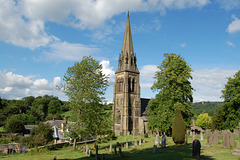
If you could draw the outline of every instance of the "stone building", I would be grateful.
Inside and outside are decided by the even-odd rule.
[[[137,66],[137,58],[135,52],[134,54],[133,46],[131,30],[130,23],[129,13],[128,13],[123,42],[122,49],[118,61],[119,62],[118,67],[115,73],[115,83],[114,87],[113,106],[113,110],[114,126],[113,128],[116,135],[140,134],[140,131],[144,132],[143,126],[146,126],[143,124],[139,124],[144,122],[144,120],[141,120],[142,113],[145,111],[146,106],[141,105],[140,91],[139,76],[140,73]],[[141,130],[140,127],[138,127],[141,126]],[[143,103],[146,104],[148,103]],[[146,121],[146,116],[145,119]]]

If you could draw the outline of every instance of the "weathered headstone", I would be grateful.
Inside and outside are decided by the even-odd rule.
[[[157,145],[155,145],[154,144],[152,153],[154,153],[154,155],[157,151]]]
[[[230,136],[228,131],[224,130],[223,133],[223,148],[228,149],[230,149]]]
[[[201,144],[199,140],[197,139],[195,139],[192,144],[192,157],[196,158],[200,158],[200,154]]]
[[[133,133],[133,139],[135,139],[135,133]]]
[[[166,147],[166,135],[164,135],[166,134],[162,135],[161,143],[161,147]]]
[[[213,134],[210,130],[209,135],[209,143],[212,144],[213,142]]]
[[[233,133],[229,131],[230,145],[233,146],[234,146],[235,142],[235,138]]]
[[[88,154],[88,148],[89,150],[88,145],[86,145],[86,151],[85,149],[86,152],[84,153]]]
[[[89,157],[92,157],[92,152],[93,151],[89,150]]]
[[[143,145],[142,144],[142,139],[140,139],[139,142],[139,146]]]
[[[125,141],[127,141],[126,137],[125,136]]]
[[[220,143],[219,142],[219,135],[220,137],[219,132],[218,130],[215,130],[213,134],[214,141],[212,141],[216,144]]]
[[[126,145],[126,149],[128,149],[128,143],[127,141],[125,147]]]
[[[203,141],[204,140],[203,133],[201,130],[200,135],[200,140]]]
[[[138,145],[138,141],[136,140],[135,139],[134,145],[137,146]]]
[[[112,143],[110,143],[109,152],[112,152]]]
[[[155,144],[159,146],[160,146],[160,137],[161,136],[157,135],[156,136]]]

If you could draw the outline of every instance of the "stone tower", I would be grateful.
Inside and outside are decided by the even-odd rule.
[[[113,103],[114,131],[116,135],[139,134],[139,119],[141,115],[141,107],[140,92],[139,75],[139,71],[136,63],[137,61],[136,54],[134,54],[132,39],[131,30],[130,24],[129,13],[128,13],[123,42],[122,49],[121,53],[120,53],[118,61],[119,61],[118,67],[115,73],[115,81],[114,90]]]

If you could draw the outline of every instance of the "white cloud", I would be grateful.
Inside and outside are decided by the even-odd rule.
[[[14,1],[10,0],[0,0],[0,40],[2,40],[6,42],[14,44],[14,45],[23,47],[33,49],[38,47],[47,45],[48,43],[52,41],[53,37],[49,35],[45,32],[44,21],[39,19],[35,19],[29,20],[23,19],[22,15],[19,10],[18,6]]]
[[[235,20],[233,21],[232,22],[232,23],[228,25],[228,27],[226,31],[231,34],[235,33],[240,31],[240,20],[234,15],[231,17]]]
[[[179,45],[183,48],[186,47],[186,43],[183,43]]]
[[[103,75],[104,74],[107,76],[109,76],[109,80],[108,81],[110,85],[113,85],[115,81],[115,72],[113,71],[113,67],[110,67],[110,62],[105,60],[102,60],[100,63],[102,66]]]
[[[154,78],[155,73],[157,70],[157,65],[145,65],[141,68],[140,73],[141,80],[145,81],[152,82],[154,81],[153,76]]]
[[[80,1],[76,0],[37,0],[0,0],[0,40],[10,43],[14,45],[32,49],[48,45],[56,40],[56,37],[46,32],[45,22],[52,22],[83,29],[89,29],[103,26],[105,21],[108,20],[115,22],[110,19],[114,16],[129,10],[133,12],[142,11],[146,12],[151,11],[157,11],[164,12],[168,9],[182,9],[194,7],[202,7],[208,4],[210,0],[150,0],[146,1],[138,0],[118,0],[114,1],[110,0],[99,0],[95,1],[89,0]],[[160,29],[160,25],[157,21],[154,29],[159,30]],[[74,57],[64,57],[71,59]],[[100,36],[96,33],[96,37]],[[84,48],[86,46],[79,46]],[[54,43],[51,47],[54,47]]]
[[[231,47],[235,47],[235,44],[229,41],[225,42]]]
[[[66,100],[66,98],[62,92],[61,92],[56,89],[56,85],[60,85],[61,83],[61,78],[59,77],[54,77],[53,81],[51,82],[45,79],[36,79],[36,76],[31,75],[29,76],[25,76],[17,74],[11,73],[13,72],[1,71],[0,69],[0,82],[1,80],[0,87],[0,92],[1,98],[14,99],[20,99],[24,97],[32,95],[33,96],[42,96],[46,94],[49,94],[57,96],[61,98],[62,99]]]
[[[194,72],[192,74],[193,80],[191,81],[192,85],[192,87],[196,90],[193,95],[194,97],[194,101],[222,101],[222,99],[220,99],[221,95],[222,95],[221,90],[223,90],[227,81],[227,77],[231,77],[238,71],[236,70],[225,70],[218,68],[214,68],[216,69],[206,70],[194,70]]]
[[[217,1],[220,5],[221,8],[228,10],[239,8],[240,8],[240,1],[238,0],[217,0]]]
[[[41,57],[41,59],[49,61],[57,61],[57,62],[65,60],[70,61],[76,61],[82,59],[83,56],[87,56],[91,54],[97,53],[99,50],[99,49],[93,46],[89,46],[81,44],[73,44],[66,42],[57,42],[50,45],[50,51],[47,51],[43,52],[43,57]]]

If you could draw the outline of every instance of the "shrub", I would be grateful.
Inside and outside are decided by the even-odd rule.
[[[183,144],[185,140],[185,138],[186,126],[181,113],[181,110],[178,106],[176,109],[176,113],[173,121],[172,132],[172,137],[175,144]]]
[[[13,133],[17,133],[24,132],[25,129],[24,126],[23,122],[21,120],[10,118],[7,122],[5,127],[7,131]]]

